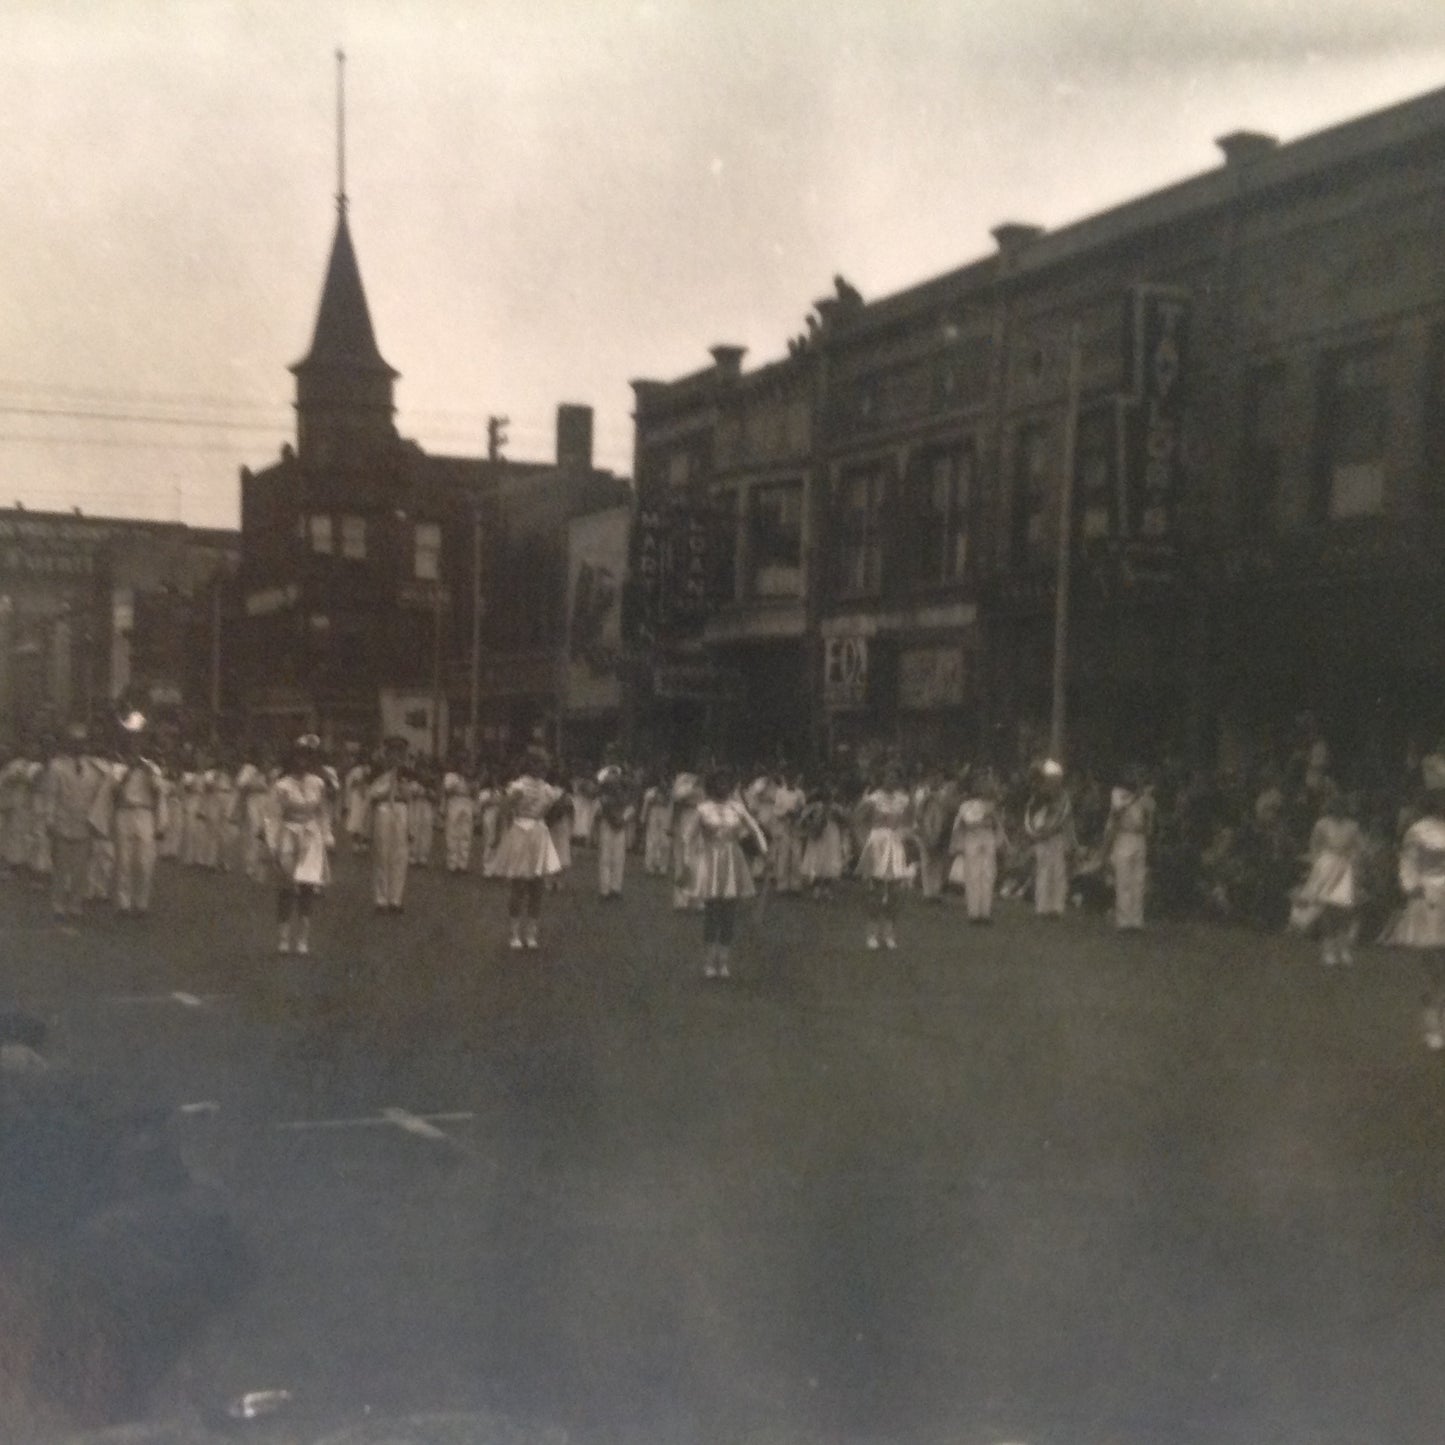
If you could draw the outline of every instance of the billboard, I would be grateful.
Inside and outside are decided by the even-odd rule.
[[[631,508],[623,506],[571,519],[568,528],[567,621],[564,674],[564,709],[571,714],[614,710],[621,706],[622,598],[627,571]]]

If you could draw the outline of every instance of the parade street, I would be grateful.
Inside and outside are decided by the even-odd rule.
[[[247,1427],[247,1440],[313,1440],[372,1414],[480,1410],[572,1442],[1121,1442],[1436,1442],[1445,1406],[1445,1074],[1417,1038],[1418,983],[1408,958],[1369,947],[1353,969],[1322,969],[1310,943],[1188,924],[1120,938],[1098,917],[1043,921],[1006,902],[993,929],[967,928],[957,903],[905,909],[897,954],[863,950],[860,900],[774,900],[742,925],[731,984],[699,979],[701,924],[631,866],[625,898],[601,904],[589,853],[548,902],[539,954],[505,948],[505,889],[477,879],[414,871],[403,916],[372,912],[364,863],[343,855],[316,925],[311,958],[277,958],[269,888],[167,866],[148,921],[98,914],[60,930],[40,895],[11,882],[0,899],[0,996],[50,1020],[52,1056],[104,1079],[117,1098],[167,1105],[192,1173],[219,1189],[255,1257],[255,1278],[152,1394],[151,1418],[189,1420],[249,1390],[289,1390],[289,1409]]]

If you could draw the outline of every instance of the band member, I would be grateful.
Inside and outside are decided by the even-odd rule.
[[[400,736],[386,740],[381,770],[368,787],[367,796],[372,818],[373,893],[376,911],[402,913],[409,858],[409,837],[410,815],[408,792],[408,771],[404,765],[406,743]]]
[[[729,979],[738,900],[753,896],[756,890],[743,842],[745,838],[765,855],[768,844],[765,832],[736,794],[736,777],[729,769],[715,768],[708,774],[704,796],[696,808],[695,895],[702,900],[705,955],[704,978]]]
[[[1121,930],[1138,930],[1144,927],[1148,842],[1154,826],[1156,806],[1152,791],[1143,785],[1140,775],[1134,769],[1121,785],[1112,789],[1109,818],[1106,824],[1101,851],[1110,864],[1114,879],[1116,926]]]
[[[459,756],[454,758],[442,781],[444,808],[443,826],[448,873],[463,873],[469,869],[476,816],[476,787]]]
[[[856,871],[869,882],[869,911],[866,947],[876,951],[881,944],[889,950],[897,949],[895,926],[902,891],[909,886],[916,870],[908,855],[908,843],[911,838],[916,849],[913,800],[904,786],[901,768],[892,762],[884,770],[881,786],[863,795],[857,814],[866,834]]]
[[[1070,798],[1064,786],[1062,765],[1050,758],[1039,767],[1036,784],[1026,806],[1024,821],[1025,834],[1032,846],[1035,869],[1034,887],[1035,911],[1037,916],[1063,916],[1067,902],[1069,857],[1075,842]]]
[[[799,817],[798,833],[802,843],[799,871],[804,884],[814,898],[826,898],[843,874],[845,866],[844,838],[847,816],[838,803],[836,787],[828,782],[817,796],[806,804]]]
[[[654,774],[652,783],[644,793],[641,806],[641,818],[643,833],[643,868],[645,873],[654,876],[665,876],[668,872],[670,848],[671,802],[668,790],[660,776]]]
[[[559,863],[559,871],[546,879],[546,888],[556,890],[560,885],[561,875],[571,869],[573,823],[576,803],[572,795],[563,787],[561,770],[553,768],[549,776],[549,782],[555,788],[557,796],[549,807],[545,818]]]
[[[185,866],[206,867],[211,850],[207,824],[205,797],[208,783],[209,759],[202,751],[192,755],[190,767],[182,772],[180,779],[184,816],[180,860]]]
[[[695,894],[696,828],[697,809],[705,794],[697,773],[684,771],[676,775],[671,788],[671,847],[670,870],[673,882],[673,905],[675,909],[684,910],[702,906]]]
[[[928,902],[941,902],[943,885],[948,866],[951,831],[959,803],[956,785],[948,780],[942,770],[933,769],[914,792],[914,802],[920,848],[919,877],[921,897]]]
[[[7,871],[21,872],[28,867],[31,829],[29,814],[31,760],[23,748],[0,769],[0,857]]]
[[[1402,912],[1387,933],[1385,942],[1417,950],[1427,986],[1424,1002],[1424,1042],[1431,1051],[1445,1050],[1445,790],[1429,789],[1423,798],[1423,815],[1408,828],[1402,840],[1398,864],[1399,883],[1406,900]]]
[[[43,817],[49,832],[52,858],[51,908],[56,919],[83,914],[87,889],[92,830],[91,819],[98,795],[107,776],[86,753],[87,732],[83,724],[73,724],[67,731],[59,749],[46,766],[41,792]]]
[[[412,866],[429,867],[435,839],[436,811],[434,792],[435,774],[429,763],[417,767],[410,778],[407,791],[409,814],[410,862]]]
[[[122,769],[112,791],[104,789],[97,799],[97,811],[104,809],[113,820],[116,854],[115,904],[119,915],[144,915],[150,910],[157,849],[157,835],[162,826],[164,792],[160,767],[140,752],[147,720],[139,712],[131,712],[122,721]]]
[[[238,799],[237,808],[241,821],[241,863],[246,876],[257,882],[264,881],[266,871],[264,858],[266,806],[271,783],[262,767],[257,762],[247,759],[240,768],[236,780]]]
[[[368,770],[355,743],[347,744],[349,763],[343,779],[345,831],[353,851],[362,851],[368,844],[368,802],[367,798]]]
[[[621,768],[611,763],[600,771],[597,778],[597,805],[595,826],[598,856],[599,893],[602,899],[621,898],[625,866],[628,828],[634,813],[629,790]]]
[[[950,880],[962,886],[969,920],[976,924],[991,924],[997,877],[998,852],[1005,839],[1003,823],[998,806],[998,788],[993,775],[985,770],[969,776],[952,828],[949,848],[955,859],[950,869]]]
[[[798,819],[807,798],[798,775],[793,769],[782,773],[775,785],[772,796],[773,815],[771,826],[768,830],[770,840],[769,857],[775,891],[780,894],[796,894],[801,891],[802,883],[800,868],[802,846],[798,831]]]
[[[209,866],[221,872],[229,871],[235,856],[238,827],[238,795],[231,757],[223,752],[216,766],[209,771],[206,801],[207,826],[211,841]]]
[[[539,927],[544,884],[562,870],[551,828],[546,821],[564,795],[561,787],[546,781],[548,759],[544,750],[530,746],[523,758],[519,775],[507,786],[505,805],[509,820],[496,852],[495,873],[510,880],[508,913],[510,925],[510,949],[539,948]]]
[[[329,851],[333,846],[330,791],[320,764],[320,738],[308,733],[297,740],[284,772],[274,785],[272,806],[268,814],[266,842],[278,877],[278,952],[308,954],[310,923],[314,901],[330,879]]]
[[[1350,964],[1356,931],[1359,896],[1358,874],[1364,850],[1364,837],[1351,805],[1337,792],[1327,795],[1319,818],[1312,829],[1309,846],[1310,870],[1305,880],[1292,896],[1291,923],[1294,927],[1316,929],[1320,935],[1322,961],[1327,965]]]

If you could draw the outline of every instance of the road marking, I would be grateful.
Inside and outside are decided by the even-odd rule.
[[[198,995],[188,992],[179,990],[162,994],[140,995],[119,995],[105,996],[103,1001],[116,1004],[133,1005],[174,1004],[193,1010],[228,1001],[230,996],[222,995]]]
[[[303,1120],[281,1122],[274,1125],[277,1130],[302,1131],[372,1127],[399,1128],[406,1132],[435,1141],[454,1143],[447,1134],[435,1126],[439,1123],[467,1122],[476,1118],[472,1111],[439,1112],[420,1115],[395,1107],[387,1107],[379,1115],[354,1118]]]
[[[220,1104],[213,1101],[202,1101],[200,1102],[185,1103],[178,1106],[177,1112],[184,1116],[193,1116],[220,1113]]]

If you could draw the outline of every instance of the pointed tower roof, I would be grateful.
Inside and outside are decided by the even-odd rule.
[[[400,376],[379,353],[347,220],[345,200],[338,205],[337,225],[326,273],[312,342],[306,357],[291,367],[292,372],[323,367]]]

